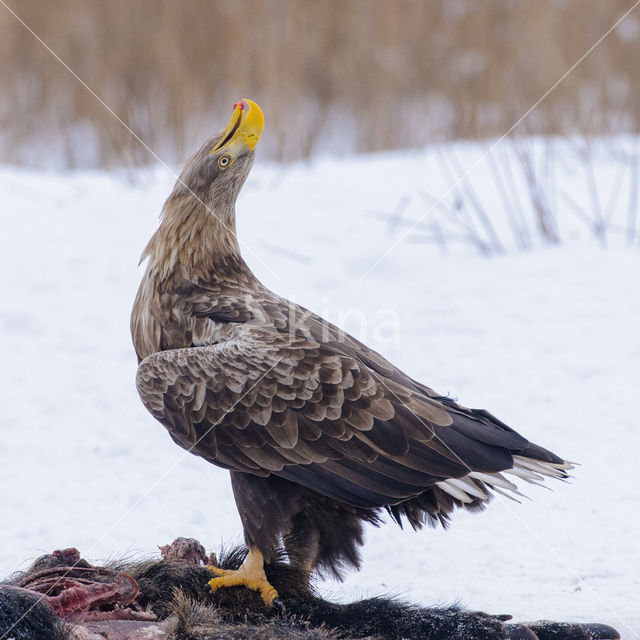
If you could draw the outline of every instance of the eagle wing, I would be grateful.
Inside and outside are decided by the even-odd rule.
[[[449,399],[439,398],[391,366],[372,350],[354,352],[350,345],[316,341],[308,336],[286,337],[280,333],[242,324],[236,325],[233,337],[218,344],[157,352],[142,360],[137,373],[137,388],[145,406],[166,428],[179,445],[215,464],[231,470],[266,476],[273,474],[303,485],[327,496],[355,506],[372,507],[397,504],[451,478],[460,478],[472,472],[489,474],[513,467],[513,454],[535,446],[485,412],[464,409]],[[475,490],[484,494],[480,483]]]

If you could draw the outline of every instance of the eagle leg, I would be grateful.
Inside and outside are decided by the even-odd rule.
[[[208,583],[213,593],[220,588],[242,586],[259,592],[265,604],[270,607],[274,605],[279,596],[274,587],[268,582],[264,569],[264,561],[262,553],[257,548],[251,547],[242,565],[236,570],[223,569],[213,566],[206,566],[216,577],[212,578]]]
[[[318,531],[309,527],[306,522],[301,526],[298,517],[294,517],[294,531],[283,538],[286,551],[289,558],[290,565],[300,570],[305,578],[307,585],[309,584],[311,572],[315,566],[319,550],[320,535]]]

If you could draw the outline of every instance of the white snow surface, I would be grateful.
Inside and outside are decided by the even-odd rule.
[[[413,203],[426,183],[436,196],[447,189],[431,170],[438,156],[427,151],[384,154],[285,166],[257,163],[238,202],[238,225],[244,257],[264,284],[344,326],[417,379],[469,406],[486,408],[530,439],[579,464],[570,483],[546,480],[552,491],[526,485],[521,488],[531,499],[518,504],[497,496],[483,514],[455,513],[450,530],[403,531],[393,523],[367,530],[363,569],[340,583],[327,580],[318,585],[324,596],[346,601],[387,592],[424,605],[459,601],[471,609],[513,614],[517,620],[549,619],[605,622],[618,628],[626,638],[640,637],[640,537],[638,391],[640,387],[640,253],[617,242],[603,250],[568,213],[558,212],[564,243],[520,253],[507,246],[505,254],[487,258],[462,245],[442,254],[435,245],[418,242],[406,226],[384,221],[370,212],[392,212],[407,195]],[[142,271],[137,262],[176,176],[163,168],[127,174],[100,172],[50,173],[0,166],[0,270],[2,361],[0,372],[0,523],[0,577],[27,567],[35,557],[71,545],[92,561],[158,554],[157,547],[179,536],[195,537],[210,548],[242,538],[227,473],[178,448],[141,404],[134,385],[136,362],[129,335],[129,314]],[[480,167],[471,177],[489,212],[500,210]],[[457,150],[469,167],[480,151],[462,146]],[[409,209],[406,215],[417,221],[426,208]],[[571,189],[577,199],[586,187],[577,184]],[[495,227],[507,229],[496,213]]]

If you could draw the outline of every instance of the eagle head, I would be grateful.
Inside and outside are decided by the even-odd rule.
[[[253,164],[254,150],[264,129],[264,116],[259,106],[251,100],[243,99],[235,104],[231,118],[222,131],[208,139],[202,147],[187,160],[170,195],[163,206],[160,225],[143,252],[141,260],[150,258],[148,271],[151,277],[167,278],[177,271],[193,279],[208,277],[221,260],[228,262],[227,258],[232,255],[235,268],[241,263],[235,223],[235,202]]]
[[[195,197],[208,208],[221,214],[226,210],[233,209],[236,200],[253,164],[254,150],[261,136],[264,126],[264,118],[262,110],[253,100],[243,99],[235,104],[232,115],[224,129],[207,140],[203,146],[185,163],[182,172],[174,190],[174,195],[181,197]]]

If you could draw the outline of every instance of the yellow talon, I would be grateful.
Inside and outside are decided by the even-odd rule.
[[[243,586],[250,589],[258,591],[266,605],[271,607],[278,596],[278,594],[274,587],[268,582],[264,569],[264,562],[262,554],[256,549],[250,549],[248,554],[245,560],[239,569],[235,570],[223,569],[212,566],[206,566],[216,577],[212,578],[208,583],[213,593],[220,588],[238,586]]]

